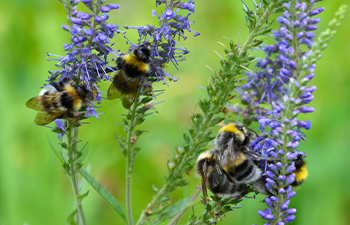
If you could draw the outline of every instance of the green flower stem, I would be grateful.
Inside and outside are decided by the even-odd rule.
[[[77,154],[81,154],[77,152],[77,143],[78,129],[80,128],[76,127],[72,128],[72,123],[69,119],[68,121],[67,138],[67,149],[69,158],[68,161],[67,173],[68,173],[71,179],[71,183],[75,200],[77,212],[76,219],[76,224],[80,225],[80,218],[81,220],[81,224],[86,225],[86,221],[81,201],[81,199],[79,199],[79,194],[78,173],[78,167],[76,158]],[[74,130],[74,135],[73,137],[72,130]]]
[[[129,125],[127,131],[127,139],[126,160],[126,208],[128,221],[129,225],[133,225],[132,209],[131,202],[131,185],[133,169],[133,159],[135,154],[133,150],[133,145],[136,144],[132,141],[134,133],[134,129],[137,124],[136,123],[137,112],[137,108],[140,104],[139,97],[140,99],[140,90],[139,90],[136,95],[134,104],[131,107],[129,115],[130,115]]]
[[[191,137],[194,142],[190,144],[189,148],[181,158],[179,164],[171,172],[167,179],[167,183],[156,193],[149,205],[152,207],[158,206],[164,197],[176,188],[176,183],[182,179],[182,174],[188,166],[197,157],[201,149],[205,148],[208,142],[208,137],[210,133],[210,128],[215,125],[211,122],[216,119],[214,116],[220,113],[224,103],[226,102],[225,97],[231,93],[237,82],[234,78],[242,70],[241,66],[245,66],[251,62],[247,58],[247,50],[251,48],[255,40],[261,33],[261,28],[265,25],[268,18],[272,11],[276,9],[276,6],[281,2],[276,1],[271,3],[264,14],[259,19],[251,30],[248,38],[242,47],[238,51],[233,64],[228,70],[221,73],[219,78],[222,86],[216,90],[217,96],[209,96],[210,100],[210,105],[207,111],[203,111],[203,120],[198,125],[195,133]],[[145,209],[141,215],[137,223],[137,225],[145,224],[146,219],[148,215]]]

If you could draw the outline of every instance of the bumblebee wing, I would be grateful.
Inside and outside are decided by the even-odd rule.
[[[122,102],[123,107],[127,109],[129,109],[134,102],[136,97],[137,92],[139,83],[139,81],[135,82],[128,84],[131,85],[137,90],[134,92],[129,94],[123,95],[120,97]]]
[[[108,100],[112,100],[116,98],[120,98],[122,102],[124,108],[129,109],[135,100],[136,95],[138,90],[140,79],[136,79],[135,81],[126,81],[122,73],[122,69],[116,76],[114,80],[108,90]]]
[[[38,111],[40,111],[41,107],[40,108],[40,103],[39,101],[41,96],[37,96],[35,97],[34,97],[30,99],[26,102],[26,106],[31,109]]]
[[[34,121],[37,125],[46,125],[50,123],[54,120],[61,117],[63,113],[55,114],[49,114],[43,111],[39,111]]]
[[[122,76],[120,75],[120,71],[115,77],[113,81],[108,90],[108,96],[107,96],[109,100],[112,100],[120,97],[122,94],[118,89],[119,83],[123,82]]]

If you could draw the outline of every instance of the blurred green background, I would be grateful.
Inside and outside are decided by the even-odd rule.
[[[46,52],[65,55],[62,44],[70,42],[69,34],[61,29],[61,25],[67,23],[64,8],[58,0],[26,0],[0,1],[0,100],[1,104],[0,117],[0,224],[8,225],[23,224],[37,225],[52,224],[66,224],[66,218],[72,211],[74,206],[72,190],[58,160],[50,149],[48,139],[57,147],[57,138],[49,129],[37,126],[33,122],[36,112],[25,107],[25,103],[29,98],[36,96],[48,75],[47,71],[55,69],[54,62],[46,61]],[[309,176],[289,205],[298,209],[294,224],[302,225],[311,224],[325,225],[332,224],[350,224],[350,176],[349,149],[350,139],[348,135],[350,123],[350,72],[349,53],[350,18],[348,14],[337,34],[323,53],[324,57],[317,64],[316,75],[312,82],[317,88],[315,99],[311,104],[317,110],[304,118],[312,121],[312,129],[306,132],[307,141],[302,143],[299,149],[307,153]],[[151,115],[140,128],[149,131],[140,137],[139,144],[143,148],[136,158],[132,184],[133,210],[135,220],[150,201],[153,195],[152,184],[160,187],[164,184],[167,171],[167,160],[171,158],[176,146],[182,139],[182,135],[190,126],[189,115],[200,110],[195,106],[199,99],[207,93],[197,85],[206,86],[211,72],[203,65],[206,64],[218,72],[219,58],[211,49],[223,54],[223,50],[217,41],[229,44],[222,36],[230,37],[237,44],[239,31],[241,28],[241,43],[247,38],[247,31],[241,1],[211,0],[213,1],[196,1],[196,12],[189,18],[196,21],[191,28],[202,34],[194,38],[188,33],[189,38],[182,44],[190,51],[185,62],[180,63],[178,72],[169,64],[168,72],[181,79],[176,83],[171,83],[157,100],[166,102],[156,106],[159,113]],[[91,150],[88,160],[91,174],[106,187],[124,207],[125,160],[112,133],[121,134],[122,127],[114,125],[121,122],[121,114],[125,112],[118,101],[103,101],[100,119],[91,118],[90,125],[83,125],[80,136],[84,144],[88,140],[87,150]],[[132,25],[157,24],[157,19],[151,16],[151,11],[155,6],[155,0],[124,1],[114,1],[120,5],[120,9],[111,12],[109,22],[118,24],[123,31],[123,26]],[[89,185],[90,194],[83,202],[88,224],[122,224],[120,219]],[[245,200],[242,208],[226,215],[219,224],[263,224],[264,222],[256,212],[260,209],[265,209],[265,205],[258,202],[265,196],[257,196],[257,200]],[[345,0],[334,0],[317,3],[327,9],[320,16],[322,20],[316,33],[324,30],[340,4],[350,2]],[[175,191],[173,195],[176,199],[192,195],[200,180],[193,172],[187,177],[189,184],[186,188]],[[123,34],[113,38],[114,48],[125,52],[127,48]],[[127,34],[131,41],[136,41],[138,35],[131,29]],[[197,203],[194,210],[199,214],[203,211],[203,207]],[[187,220],[188,214],[177,224],[183,224]],[[107,90],[109,83],[104,83],[101,90]],[[85,6],[80,5],[80,10],[85,10]],[[267,43],[271,42],[271,38],[266,38]],[[157,88],[165,88],[160,83]]]

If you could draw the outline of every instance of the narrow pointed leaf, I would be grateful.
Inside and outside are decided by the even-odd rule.
[[[97,192],[116,212],[123,220],[125,223],[126,225],[127,223],[127,221],[124,213],[122,208],[118,202],[111,194],[107,192],[107,190],[102,187],[100,183],[99,183],[92,177],[82,168],[80,168],[79,171],[80,173],[85,179]]]

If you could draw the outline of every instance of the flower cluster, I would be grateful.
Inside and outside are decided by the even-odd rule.
[[[85,117],[98,116],[92,101],[97,102],[101,102],[101,95],[97,85],[102,80],[109,80],[107,73],[114,69],[108,66],[107,56],[111,53],[115,55],[120,54],[111,48],[110,39],[114,37],[116,33],[122,33],[118,29],[118,25],[107,23],[109,17],[107,13],[112,10],[120,8],[118,4],[103,4],[104,1],[81,0],[81,2],[88,8],[90,12],[77,11],[79,0],[64,2],[64,6],[67,12],[68,22],[71,25],[62,25],[62,28],[71,34],[71,43],[63,45],[66,52],[66,56],[60,56],[52,54],[48,54],[49,57],[56,57],[48,59],[58,61],[56,65],[59,69],[55,71],[50,71],[51,76],[48,79],[49,83],[58,80],[67,83],[69,79],[79,84],[85,85],[88,92]]]
[[[139,43],[147,44],[151,44],[151,70],[152,76],[156,78],[156,80],[166,82],[165,77],[175,80],[178,79],[168,74],[164,69],[164,65],[170,62],[172,62],[176,68],[179,61],[185,60],[184,55],[188,53],[187,49],[181,46],[176,39],[176,38],[185,40],[187,38],[184,34],[184,30],[194,33],[194,37],[200,34],[191,30],[190,26],[193,22],[189,22],[189,17],[194,11],[194,1],[188,1],[188,3],[184,3],[179,1],[174,1],[158,0],[156,0],[157,5],[161,5],[164,4],[165,9],[160,17],[153,9],[152,15],[157,16],[160,23],[159,28],[152,25],[138,26],[128,26],[127,29],[137,29],[139,34]],[[180,10],[190,11],[185,17],[179,14]],[[128,41],[134,46],[136,45]]]
[[[249,106],[245,109],[241,109],[238,113],[248,116],[245,120],[252,121],[257,120],[264,135],[260,135],[251,146],[254,151],[258,152],[263,156],[269,156],[275,159],[274,163],[263,165],[267,176],[266,181],[266,188],[272,195],[265,198],[268,208],[263,211],[259,211],[259,215],[266,219],[268,224],[282,224],[294,221],[296,209],[288,209],[289,201],[295,194],[291,185],[295,179],[295,168],[294,161],[299,155],[303,158],[307,155],[297,150],[299,143],[306,138],[301,129],[310,130],[311,122],[296,119],[300,113],[310,113],[315,110],[312,106],[304,106],[313,100],[312,92],[316,90],[315,86],[306,87],[308,83],[314,76],[315,64],[307,64],[311,51],[302,52],[303,45],[310,49],[315,36],[312,31],[316,29],[320,18],[311,18],[324,10],[324,8],[312,9],[316,2],[312,0],[304,2],[295,0],[284,4],[286,11],[277,20],[280,25],[279,31],[272,31],[277,43],[264,49],[268,57],[256,63],[256,73],[249,73],[247,83],[238,90],[243,103]],[[263,109],[262,104],[271,103],[272,110]]]
[[[310,49],[315,36],[312,30],[318,29],[316,23],[320,22],[320,18],[310,18],[323,10],[323,8],[314,9],[310,11],[309,9],[315,1],[310,1],[310,3],[297,3],[295,6],[298,11],[296,16],[287,11],[276,20],[282,25],[278,31],[272,31],[274,37],[277,42],[275,45],[265,46],[264,50],[268,57],[257,62],[254,72],[247,73],[247,82],[237,89],[241,100],[248,107],[242,108],[235,106],[231,109],[242,116],[248,124],[253,121],[255,121],[261,116],[266,116],[266,111],[262,105],[264,103],[270,104],[274,102],[280,101],[283,96],[290,91],[287,86],[290,79],[296,77],[294,71],[298,65],[292,56],[296,54],[300,57],[307,57],[311,52],[296,52],[291,43],[294,39],[298,41],[298,46],[304,44]],[[312,100],[312,95],[304,97],[306,94],[300,98],[308,98],[304,100],[305,104]],[[312,80],[313,72],[304,78]]]

